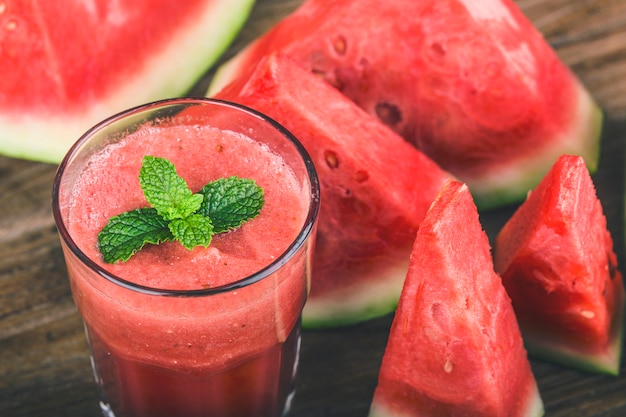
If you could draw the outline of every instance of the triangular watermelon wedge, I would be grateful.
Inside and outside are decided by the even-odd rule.
[[[380,119],[469,186],[479,207],[486,208],[522,201],[528,190],[536,186],[561,153],[582,154],[592,171],[596,167],[603,114],[588,92],[512,0],[347,0],[341,1],[307,0],[303,5],[219,69],[208,92],[211,96],[231,80],[250,70],[261,57],[276,50],[286,54],[341,91],[369,113]]]
[[[150,101],[184,94],[219,57],[240,29],[248,16],[255,0],[188,0],[182,1],[160,0],[66,0],[62,1],[4,1],[0,14],[0,129],[0,153],[10,156],[58,163],[72,143],[89,128],[101,120],[127,108]]]
[[[311,291],[304,310],[303,323],[305,327],[329,327],[350,324],[387,314],[395,309],[406,271],[414,235],[430,204],[443,184],[451,176],[426,156],[330,86],[288,58],[279,54],[272,54],[260,61],[252,75],[235,80],[215,97],[247,105],[272,117],[293,133],[310,153],[320,178],[321,188],[321,204],[315,253],[312,266]]]
[[[624,289],[606,220],[591,177],[581,157],[563,154],[543,180],[503,227],[497,236],[494,248],[494,263],[512,300],[528,350],[531,355],[589,371],[613,374],[619,373],[623,333]]]
[[[480,225],[477,210],[467,186],[457,181],[451,181],[444,186],[428,212],[417,233],[406,280],[392,325],[370,411],[369,417],[430,417],[453,416],[492,417],[534,417],[543,415],[543,406],[511,303],[499,277],[494,271],[488,238]]]

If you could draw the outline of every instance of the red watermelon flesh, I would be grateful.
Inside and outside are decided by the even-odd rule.
[[[10,0],[2,2],[0,8],[0,154],[57,163],[70,146],[85,131],[100,120],[132,106],[185,93],[219,56],[238,31],[247,17],[254,0],[196,0],[180,1],[158,0],[101,0],[29,1]]]
[[[414,235],[430,204],[445,181],[451,176],[423,154],[337,91],[287,57],[272,54],[261,61],[250,77],[238,79],[219,93],[216,97],[249,106],[268,115],[283,125],[299,139],[310,154],[317,169],[321,185],[321,204],[315,253],[313,261],[310,296],[304,309],[303,324],[307,327],[323,327],[343,325],[365,320],[391,312],[395,309],[406,271]]]
[[[566,155],[559,158],[551,170],[500,231],[494,247],[494,262],[512,299],[530,355],[591,371],[615,374],[619,372],[622,339],[624,290],[610,233],[590,175],[582,159],[576,156]]]
[[[370,411],[369,417],[431,417],[454,416],[491,417],[526,417],[543,415],[543,406],[511,303],[499,277],[494,271],[488,239],[479,222],[477,209],[466,185],[456,181],[451,181],[444,186],[428,212],[417,233],[407,276],[391,329]]]
[[[561,61],[542,36],[511,0],[429,0],[415,1],[393,0],[308,0],[297,10],[252,44],[218,71],[208,94],[213,94],[230,80],[247,71],[263,56],[273,50],[282,51],[337,88],[368,112],[383,121],[449,171],[468,184],[479,207],[486,208],[523,200],[527,191],[537,184],[561,153],[583,154],[591,170],[596,168],[602,115],[592,98],[572,73]]]

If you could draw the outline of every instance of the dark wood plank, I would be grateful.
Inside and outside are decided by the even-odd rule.
[[[55,166],[0,157],[0,417],[72,416],[95,417],[100,415],[81,322],[72,301],[59,245],[50,210],[50,190]],[[602,161],[594,179],[605,210],[624,272],[624,141],[626,134],[626,0],[516,0],[520,7],[544,34],[562,58],[583,81],[605,110],[608,117],[604,130]],[[366,416],[391,321],[391,316],[343,329],[304,332],[301,371],[293,415],[299,417],[348,416]],[[612,377],[588,374],[533,360],[533,366],[549,417],[620,417],[626,415],[626,366],[622,365],[622,377]],[[224,58],[229,57],[300,4],[302,0],[258,0],[250,20]],[[511,213],[512,207],[480,214],[487,233],[493,236]],[[195,94],[203,94],[211,75],[210,71],[191,92]]]

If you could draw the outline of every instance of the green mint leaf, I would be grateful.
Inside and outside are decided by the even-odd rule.
[[[186,182],[176,172],[174,165],[166,159],[152,156],[145,156],[142,162],[142,166],[139,176],[141,187],[148,202],[165,220],[179,219],[183,219],[189,216],[198,210],[202,202],[203,196],[199,194],[193,194],[188,187]]]
[[[179,240],[184,247],[191,249],[197,246],[207,247],[211,243],[213,235],[235,229],[259,214],[264,202],[263,190],[252,180],[233,177],[219,179],[208,184],[198,194],[193,194],[184,180],[176,172],[174,165],[166,159],[150,156],[144,156],[139,176],[140,183],[146,199],[152,207],[133,210],[111,218],[98,235],[98,245],[106,263],[112,263],[127,260],[147,244],[157,244],[167,241]]]
[[[264,195],[263,190],[252,179],[242,179],[234,176],[226,178],[221,178],[211,182],[204,187],[199,193],[204,196],[202,203],[197,213],[209,217],[212,221],[214,233],[220,233],[232,230],[238,228],[245,222],[255,217],[259,214],[264,202]]]
[[[174,219],[169,222],[169,229],[174,237],[181,242],[184,247],[190,250],[197,246],[202,246],[206,248],[210,243],[214,233],[212,223],[210,218],[199,214],[194,214],[183,219]]]
[[[143,248],[145,244],[158,244],[162,242],[173,240],[173,236],[166,221],[152,208],[143,208],[124,213],[111,218],[98,235],[98,244],[103,257],[104,261],[111,264],[120,261],[127,261],[130,257]]]

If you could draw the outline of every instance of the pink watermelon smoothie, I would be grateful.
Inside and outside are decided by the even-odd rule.
[[[266,146],[242,135],[205,126],[173,125],[143,127],[92,156],[76,181],[65,211],[67,231],[83,255],[72,256],[71,249],[63,245],[74,298],[85,323],[95,365],[96,379],[103,391],[105,416],[110,405],[116,417],[167,416],[279,416],[292,391],[298,353],[300,315],[308,290],[308,249],[297,250],[289,261],[267,277],[253,284],[209,295],[206,291],[235,282],[256,273],[278,259],[303,232],[309,214],[310,192],[281,157]],[[265,203],[259,215],[235,231],[216,235],[208,248],[186,249],[178,242],[147,246],[124,263],[105,264],[97,247],[97,235],[111,216],[148,205],[137,179],[144,155],[163,157],[171,161],[194,193],[216,178],[233,176],[254,179],[264,191]],[[142,291],[129,290],[125,280],[147,288]],[[108,274],[113,275],[113,281],[101,277]],[[99,275],[93,272],[94,268],[104,271]]]
[[[308,205],[293,174],[278,155],[248,138],[231,133],[216,131],[208,127],[174,126],[142,129],[120,143],[110,146],[100,155],[92,158],[80,181],[76,186],[71,204],[69,230],[75,241],[86,255],[100,263],[108,271],[138,284],[161,289],[193,290],[213,287],[230,283],[258,271],[283,253],[295,238],[303,225]],[[189,251],[176,241],[144,248],[125,263],[105,264],[96,245],[96,236],[111,217],[136,208],[149,206],[139,185],[138,176],[144,154],[166,158],[176,166],[178,175],[184,178],[192,191],[197,192],[210,181],[223,177],[235,176],[254,179],[264,191],[265,204],[261,215],[234,232],[216,235],[208,249],[199,248]],[[202,274],[197,274],[199,269],[207,270]]]

